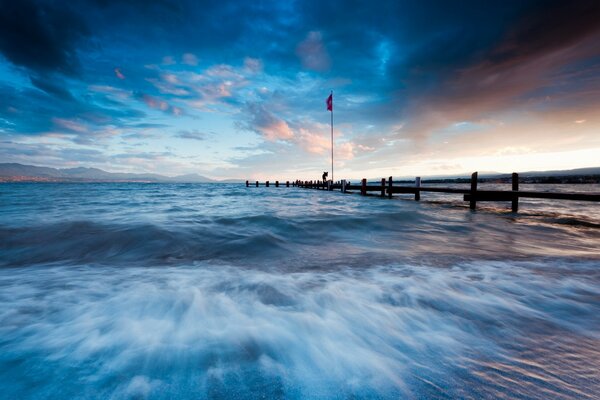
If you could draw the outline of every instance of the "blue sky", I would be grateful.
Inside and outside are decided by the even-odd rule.
[[[439,175],[475,171],[519,171],[600,166],[600,4],[595,1],[376,1],[258,1],[254,2],[103,0],[60,1],[44,0],[0,1],[0,160],[55,167],[89,166],[111,171],[154,172],[170,175],[197,173],[216,178],[282,179],[312,179],[329,168],[329,117],[324,100],[334,90],[336,177]]]

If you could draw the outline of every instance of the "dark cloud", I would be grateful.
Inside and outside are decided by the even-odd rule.
[[[195,131],[187,130],[181,130],[175,134],[175,137],[183,139],[195,140],[202,141],[206,140],[209,136],[214,134],[214,132],[209,132],[211,133],[201,131],[193,130]]]
[[[55,96],[61,99],[70,101],[74,100],[72,94],[65,88],[66,86],[64,83],[55,77],[51,78],[47,77],[35,77],[30,77],[31,82],[34,86],[52,96]]]
[[[53,1],[33,0],[1,0],[0,5],[0,50],[6,58],[16,65],[23,66],[36,71],[57,71],[68,74],[75,74],[79,68],[79,63],[76,52],[78,42],[89,35],[89,31],[81,19],[67,4]]]
[[[541,7],[536,7],[520,18],[516,24],[509,29],[505,39],[498,46],[493,49],[487,58],[489,62],[496,64],[508,64],[515,63],[563,48],[579,41],[590,35],[600,32],[600,2],[593,0],[580,0],[576,1],[545,1]]]

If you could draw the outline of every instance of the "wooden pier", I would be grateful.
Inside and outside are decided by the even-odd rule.
[[[429,187],[423,186],[420,177],[416,177],[414,186],[395,185],[391,176],[387,179],[382,178],[379,184],[369,184],[366,179],[362,179],[359,185],[344,180],[334,183],[330,181],[305,181],[297,180],[292,182],[286,181],[285,186],[321,190],[339,190],[344,193],[359,193],[364,196],[370,195],[374,192],[380,197],[392,198],[393,194],[412,194],[415,201],[420,201],[422,192],[431,192],[463,195],[463,200],[467,202],[472,210],[476,209],[477,202],[510,202],[512,212],[517,212],[519,208],[519,198],[528,198],[599,202],[600,202],[600,193],[554,192],[519,191],[519,174],[513,173],[511,177],[511,190],[478,190],[478,173],[474,172],[471,176],[470,188]],[[246,181],[246,187],[254,186],[259,187],[260,183],[256,180],[253,186],[250,181]],[[264,186],[269,188],[270,182],[266,181]],[[275,182],[275,187],[279,187],[279,181]]]

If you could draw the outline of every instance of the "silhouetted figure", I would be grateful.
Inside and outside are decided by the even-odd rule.
[[[322,179],[324,184],[326,181],[327,176],[328,178],[328,172],[324,171],[326,172],[323,172]]]

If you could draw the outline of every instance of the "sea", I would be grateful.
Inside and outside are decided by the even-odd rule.
[[[600,399],[600,203],[521,199],[519,213],[511,213],[509,203],[479,203],[475,212],[456,194],[423,193],[419,203],[410,195],[398,195],[391,199],[289,187],[248,187],[241,184],[55,183],[13,183],[0,185],[0,397],[4,399]],[[521,190],[583,191],[600,193],[600,185],[522,185]]]

